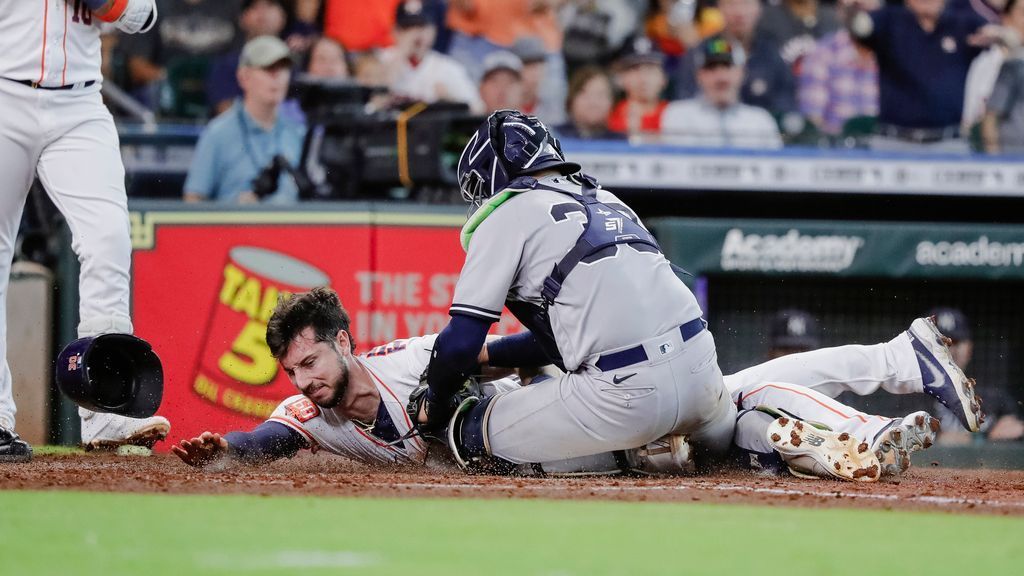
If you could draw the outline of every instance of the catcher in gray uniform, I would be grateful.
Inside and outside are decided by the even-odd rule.
[[[428,389],[422,397],[425,432],[442,431],[456,414],[448,433],[461,463],[500,465],[560,460],[646,445],[668,434],[687,434],[697,453],[721,453],[730,445],[737,414],[718,366],[715,345],[695,298],[631,209],[564,158],[556,139],[538,119],[505,109],[491,115],[467,143],[457,167],[463,197],[477,207],[461,232],[467,255],[449,312],[452,319],[436,340],[427,376]],[[477,369],[477,357],[488,330],[505,306],[530,330],[490,347],[490,364],[499,366],[556,364],[565,375],[487,398],[457,404],[457,388]]]

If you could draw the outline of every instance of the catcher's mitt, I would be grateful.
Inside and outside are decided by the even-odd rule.
[[[422,435],[442,439],[446,428],[457,407],[467,399],[473,397],[479,398],[481,394],[480,386],[475,377],[471,376],[464,381],[456,393],[447,398],[438,398],[428,399],[427,393],[429,389],[427,382],[428,366],[420,377],[420,385],[411,393],[406,409],[410,419]],[[419,422],[421,410],[425,408],[426,422]]]

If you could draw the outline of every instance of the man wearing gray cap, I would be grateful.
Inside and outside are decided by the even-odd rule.
[[[265,190],[265,199],[258,196],[261,187],[254,186],[254,182],[264,169],[283,158],[292,166],[296,166],[300,158],[305,130],[303,126],[281,115],[280,108],[287,94],[293,61],[287,44],[274,36],[259,36],[246,43],[241,53],[237,75],[244,95],[223,113],[210,122],[200,137],[184,187],[184,199],[189,202],[212,201],[223,203],[252,203],[262,201],[278,204],[294,202],[299,197],[293,178],[282,172],[278,177],[275,190]]]
[[[488,54],[483,61],[483,74],[480,82],[479,91],[483,104],[485,114],[489,114],[499,110],[510,109],[519,109],[523,104],[524,97],[522,76],[523,72],[523,62],[513,53],[508,51],[500,50]]]

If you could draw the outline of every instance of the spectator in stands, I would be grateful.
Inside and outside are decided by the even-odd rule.
[[[1003,63],[1013,47],[998,43],[991,46],[975,58],[970,65],[965,83],[964,104],[961,120],[961,134],[970,134],[980,123],[985,112],[987,101],[991,93]],[[949,10],[974,11],[990,22],[989,13],[992,8],[980,0],[969,3],[965,0],[958,2],[954,0],[950,4]],[[997,14],[995,21],[1000,22],[1005,26],[1012,27],[1012,23],[1008,21],[1010,6],[1014,1],[1004,1],[1001,18]]]
[[[586,66],[608,66],[627,40],[631,39],[640,29],[645,11],[649,9],[648,0],[567,0],[560,9],[559,16],[564,28],[563,54],[570,77],[579,69]]]
[[[449,5],[447,23],[452,32],[449,54],[463,65],[475,80],[483,77],[483,59],[492,52],[499,50],[510,50],[516,40],[524,36],[536,36],[542,40],[549,54],[559,54],[561,50],[562,32],[555,10],[562,0],[450,0]]]
[[[823,37],[803,59],[798,78],[798,96],[801,113],[824,133],[835,135],[840,134],[846,121],[855,117],[866,116],[873,117],[878,114],[878,72],[874,54],[866,48],[852,40],[848,31],[844,26],[833,33]],[[849,11],[841,8],[839,14],[844,23],[848,19]]]
[[[793,68],[795,73],[799,72],[799,66],[803,57],[813,51],[817,40],[839,29],[839,21],[835,9],[830,5],[823,5],[817,0],[783,0],[777,4],[769,4],[765,7],[759,23],[760,31],[771,37],[779,48],[782,59]]]
[[[850,29],[852,37],[875,52],[878,63],[880,96],[877,135],[871,139],[871,147],[880,150],[908,150],[965,153],[969,151],[968,142],[961,137],[960,124],[964,98],[964,89],[968,68],[983,46],[991,44],[998,37],[998,29],[975,14],[945,9],[945,0],[907,0],[906,5],[893,5],[869,12],[860,10],[851,18]]]
[[[674,71],[680,58],[691,48],[705,38],[720,32],[723,26],[723,20],[720,11],[702,1],[694,0],[651,0],[644,26],[646,35],[652,40],[667,59],[666,71],[670,74]]]
[[[235,99],[241,96],[241,88],[238,83],[237,72],[241,50],[237,49],[218,56],[213,59],[207,79],[207,94],[213,116],[219,114],[231,106]],[[287,16],[283,0],[243,0],[239,21],[239,27],[247,40],[263,35],[278,36],[284,31]]]
[[[392,33],[394,29],[396,8],[401,0],[322,0],[323,26],[324,35],[336,40],[349,52],[355,53],[387,47],[393,44]]]
[[[588,66],[578,70],[570,81],[566,108],[569,116],[569,122],[556,127],[555,131],[563,138],[620,140],[625,138],[624,134],[611,131],[608,127],[608,118],[614,103],[614,94],[611,80],[601,67]]]
[[[552,101],[552,92],[543,90],[547,76],[548,60],[549,56],[543,43],[539,38],[531,36],[523,36],[513,44],[511,51],[522,60],[523,67],[522,71],[524,102],[521,111],[538,117],[549,126],[553,126],[564,123],[566,117],[566,112],[563,100],[559,101]]]
[[[769,336],[769,348],[768,357],[771,359],[821,348],[820,329],[816,320],[809,312],[799,309],[785,309],[777,312],[771,321]]]
[[[702,44],[697,59],[698,68],[697,77],[701,94],[693,99],[671,102],[664,112],[662,119],[663,142],[687,146],[758,148],[782,148],[782,143],[777,124],[768,112],[761,108],[747,105],[738,101],[744,67],[729,43],[721,37]]]
[[[361,86],[372,89],[372,95],[366,106],[366,111],[371,112],[384,110],[392,108],[396,99],[389,91],[389,84],[391,80],[391,75],[381,59],[380,51],[374,50],[370,50],[354,54],[352,58],[352,78]]]
[[[565,0],[450,0],[447,23],[452,32],[449,54],[463,65],[477,83],[482,77],[482,64],[485,57],[492,52],[499,50],[512,50],[515,41],[524,37],[536,37],[543,43],[547,56],[544,80],[539,83],[538,92],[539,101],[547,106],[560,108],[566,97],[567,81],[562,50],[563,33],[556,10]],[[556,116],[549,119],[556,123],[562,120]]]
[[[1006,386],[992,383],[982,383],[979,393],[984,399],[983,408],[987,419],[982,428],[982,433],[990,440],[999,441],[1024,439],[1024,422],[1020,417],[1021,412],[1019,404],[1012,396]],[[974,345],[971,327],[964,313],[959,309],[947,307],[939,307],[929,312],[929,316],[935,316],[936,325],[942,333],[951,339],[950,351],[953,361],[962,369],[966,371],[973,357]],[[942,425],[942,434],[938,441],[948,444],[962,444],[970,441],[972,435],[960,426],[957,417],[942,405],[936,402],[935,415],[939,417]]]
[[[286,29],[285,38],[293,54],[306,54],[318,38],[322,36],[322,27],[319,22],[321,9],[321,0],[294,0],[289,3],[291,9],[289,13],[289,23]]]
[[[483,105],[479,97],[477,87],[460,64],[455,60],[432,49],[436,35],[436,26],[429,18],[420,0],[409,0],[400,2],[396,10],[394,37],[396,45],[381,52],[381,60],[389,76],[389,88],[393,95],[406,99],[428,103],[440,101],[449,101],[465,103],[475,112],[481,112]]]
[[[724,20],[724,27],[721,34],[705,39],[705,43],[720,38],[729,42],[737,52],[742,50],[745,62],[744,82],[740,94],[740,99],[743,103],[763,108],[774,114],[779,115],[796,110],[795,83],[791,68],[783,61],[775,41],[757,28],[762,12],[760,0],[719,0],[718,5]],[[685,56],[677,74],[675,97],[679,99],[693,98],[697,93],[698,89],[696,78],[697,65],[694,57],[701,50],[693,50]]]
[[[1024,153],[1024,49],[1019,45],[1011,49],[1005,48],[992,48],[1002,54],[1005,50],[1007,54],[999,69],[984,113],[982,127],[982,138],[985,151],[991,153],[1003,153],[1020,154]],[[1003,24],[1016,34],[1018,40],[1024,37],[1024,0],[1009,0],[1004,8]],[[981,61],[991,50],[977,59]]]
[[[332,38],[320,37],[313,42],[309,50],[306,72],[310,77],[328,79],[343,79],[351,77],[344,49],[340,44]]]
[[[238,46],[237,24],[241,8],[241,0],[162,0],[159,4],[159,16],[153,30],[146,34],[124,35],[121,39],[121,47],[128,56],[127,65],[134,92],[143,102],[169,116],[197,118],[206,117],[209,109],[205,83],[212,58]]]
[[[483,105],[483,114],[489,114],[497,110],[508,109],[519,109],[523,104],[522,63],[516,55],[508,51],[501,50],[489,54],[483,59],[484,71],[479,88],[479,92]]]
[[[294,202],[299,197],[293,179],[282,169],[277,179],[262,177],[270,189],[266,190],[256,184],[256,179],[281,157],[292,166],[298,166],[305,131],[303,127],[288,120],[278,112],[287,94],[293,62],[287,44],[274,36],[262,36],[251,40],[244,47],[239,60],[238,77],[244,95],[231,108],[210,122],[200,136],[184,187],[184,199],[189,202],[214,201],[221,203],[252,203],[264,200],[278,204]]]
[[[662,127],[662,115],[668,102],[661,97],[668,81],[663,70],[664,57],[655,47],[650,39],[645,36],[638,36],[625,44],[622,52],[614,63],[615,77],[626,96],[613,108],[607,124],[611,130],[629,135],[653,135],[660,134]]]

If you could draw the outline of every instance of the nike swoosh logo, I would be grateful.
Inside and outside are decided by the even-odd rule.
[[[925,383],[926,386],[935,388],[939,388],[943,386],[948,378],[945,372],[938,366],[926,355],[919,351],[915,351],[921,364],[926,367],[931,374],[933,381]],[[924,381],[926,375],[922,374],[923,379]]]
[[[613,377],[613,383],[617,385],[631,378],[638,373],[633,373],[623,376],[619,376],[617,375]]]

